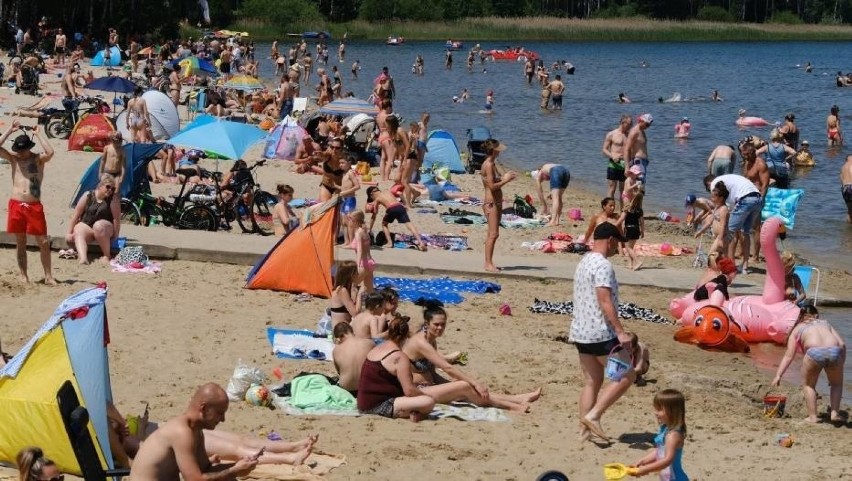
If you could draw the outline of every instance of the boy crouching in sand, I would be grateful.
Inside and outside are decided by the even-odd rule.
[[[382,228],[389,243],[392,244],[391,235],[389,228],[389,224],[395,221],[406,226],[406,227],[416,239],[418,247],[421,251],[426,251],[426,246],[421,237],[416,227],[410,219],[406,209],[394,196],[389,193],[381,191],[377,186],[372,186],[367,189],[367,205],[366,210],[372,214],[370,225],[370,232],[372,232],[378,212],[379,206],[383,206],[386,212],[382,220]]]
[[[631,345],[633,349],[632,357],[633,361],[633,367],[636,374],[635,384],[642,386],[646,384],[646,382],[643,376],[648,372],[650,365],[650,354],[649,350],[645,344],[640,342],[637,334],[633,332],[627,332],[631,337]]]

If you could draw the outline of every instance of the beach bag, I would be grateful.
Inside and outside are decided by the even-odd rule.
[[[244,364],[240,358],[235,368],[232,376],[228,383],[226,390],[229,400],[234,401],[242,401],[252,384],[258,384],[262,385],[266,381],[266,377],[260,369]]]
[[[124,246],[120,251],[116,257],[116,262],[124,267],[134,263],[146,264],[149,258],[144,254],[142,246]]]
[[[513,207],[515,214],[522,218],[526,218],[530,219],[534,217],[537,211],[532,205],[523,198],[517,195],[516,194],[514,201]]]
[[[613,347],[608,356],[605,371],[606,378],[616,383],[625,377],[632,367],[632,353],[630,354],[629,361],[623,360],[626,356],[623,348],[620,344]]]

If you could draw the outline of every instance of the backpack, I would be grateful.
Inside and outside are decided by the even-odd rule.
[[[144,254],[142,246],[125,246],[119,252],[115,259],[117,263],[123,266],[127,266],[135,262],[138,262],[144,264],[148,262],[148,257]]]
[[[530,219],[534,217],[537,211],[535,207],[534,207],[523,198],[517,195],[515,195],[513,207],[515,214],[522,218],[526,218]]]

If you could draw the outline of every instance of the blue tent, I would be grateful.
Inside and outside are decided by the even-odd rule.
[[[125,167],[125,175],[120,190],[121,197],[129,197],[133,190],[142,184],[143,188],[148,188],[147,164],[162,148],[164,144],[152,144],[130,143],[123,145],[126,160]],[[89,167],[83,175],[71,201],[72,209],[84,193],[97,187],[99,180],[98,169],[102,157],[98,157]]]
[[[427,150],[423,162],[423,167],[427,169],[431,169],[434,163],[439,163],[445,165],[449,168],[452,173],[465,173],[465,167],[461,157],[461,153],[455,140],[449,132],[442,130],[435,130],[429,133],[427,144]]]
[[[121,50],[116,46],[110,47],[110,59],[109,66],[119,66],[121,62]],[[101,50],[96,53],[91,62],[91,66],[105,66],[104,55],[104,50]]]

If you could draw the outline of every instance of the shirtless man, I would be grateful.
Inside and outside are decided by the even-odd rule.
[[[630,166],[639,165],[643,172],[638,176],[638,180],[646,184],[647,169],[649,163],[647,149],[647,138],[645,130],[652,124],[653,118],[651,114],[646,113],[639,116],[637,123],[638,124],[631,128],[624,145],[624,150],[626,154],[626,159],[630,159]]]
[[[34,236],[38,245],[45,278],[45,285],[56,285],[51,268],[50,245],[43,208],[40,201],[45,165],[54,155],[54,151],[50,144],[42,137],[40,126],[34,127],[35,134],[44,152],[38,155],[30,150],[36,145],[27,135],[22,134],[15,139],[10,152],[3,147],[13,131],[20,129],[19,120],[14,120],[0,139],[0,158],[5,159],[11,165],[12,193],[8,203],[7,232],[16,235],[16,246],[17,262],[21,280],[28,283],[26,241],[27,234]]]
[[[841,192],[847,208],[847,219],[849,223],[852,223],[852,154],[846,156],[846,160],[841,169],[840,177],[841,181]]]
[[[562,110],[562,99],[565,88],[565,86],[561,79],[561,75],[557,74],[554,80],[548,83],[545,89],[550,92],[550,101],[555,110]],[[547,104],[542,107],[547,109]]]
[[[137,87],[134,93],[134,97],[128,102],[127,107],[126,126],[131,133],[132,141],[138,143],[145,143],[147,140],[147,130],[151,123],[150,117],[146,101],[142,96],[144,91],[141,87]]]
[[[139,56],[139,52],[142,46],[137,42],[135,38],[131,40],[129,49],[132,71],[134,73],[136,73],[138,69]]]
[[[296,149],[294,158],[295,172],[302,174],[312,172],[322,175],[322,169],[317,167],[320,159],[318,155],[321,149],[318,143],[314,142],[311,136],[306,134]]]
[[[280,119],[282,119],[291,114],[294,106],[294,97],[298,96],[299,90],[299,72],[292,70],[288,70],[286,76],[282,76],[282,80],[279,89],[277,101]]]
[[[67,38],[62,29],[59,28],[55,37],[55,41],[54,54],[56,57],[57,62],[59,66],[64,66],[66,61],[67,55]]]
[[[707,160],[707,173],[717,176],[733,173],[734,168],[736,161],[736,154],[732,145],[719,145],[711,152]]]
[[[534,61],[530,58],[528,58],[524,65],[524,74],[527,79],[528,84],[530,86],[535,73],[535,65]]]
[[[840,128],[839,111],[839,107],[835,105],[830,108],[830,113],[827,117],[826,122],[827,135],[829,146],[834,146],[841,145],[843,141],[842,133]]]
[[[622,195],[626,178],[625,171],[625,154],[624,145],[632,125],[632,117],[626,114],[621,117],[619,127],[607,133],[603,143],[602,152],[608,158],[607,174],[606,174],[608,186],[608,197],[618,199],[620,209],[623,209]]]
[[[99,166],[99,178],[104,174],[110,174],[114,178],[118,193],[121,194],[121,188],[125,173],[126,156],[122,147],[122,138],[121,133],[116,131],[110,134],[110,143],[105,145]]]
[[[313,71],[313,60],[311,56],[310,52],[305,54],[303,61],[303,83],[307,85],[309,83],[310,77]]]
[[[752,182],[760,195],[761,204],[758,210],[752,230],[756,231],[756,235],[751,236],[754,243],[753,251],[754,255],[753,259],[757,261],[759,257],[760,241],[760,229],[761,223],[760,212],[763,207],[763,202],[770,183],[770,179],[769,170],[764,160],[756,154],[757,151],[751,143],[740,144],[740,152],[744,162],[743,169],[743,176]],[[745,226],[742,230],[744,238],[744,242],[748,242],[749,234],[749,226]],[[742,273],[747,273],[749,259],[743,258]],[[744,245],[743,249],[744,255],[748,255],[748,250]],[[734,258],[734,252],[729,249],[730,258]],[[732,210],[732,216],[736,211]]]
[[[203,430],[213,430],[217,425],[225,420],[225,414],[229,405],[229,400],[224,390],[216,384],[208,383],[198,388],[184,413],[166,422],[150,435],[140,448],[132,465],[130,476],[131,481],[175,481],[182,478],[187,481],[220,480],[232,480],[246,475],[252,471],[258,463],[258,459],[263,453],[262,449],[253,457],[245,457],[232,464],[212,464],[205,449],[205,438]]]
[[[531,176],[535,182],[539,197],[543,207],[543,214],[551,214],[551,219],[546,226],[557,227],[560,223],[562,211],[564,190],[568,187],[570,180],[570,173],[567,167],[559,164],[547,163],[536,170],[532,171]],[[542,185],[544,182],[548,182],[549,188],[549,196],[552,204],[552,208],[549,207]]]
[[[349,322],[340,322],[334,328],[333,335],[335,346],[332,352],[335,368],[339,376],[337,385],[357,397],[357,392],[362,366],[367,357],[368,352],[377,345],[371,339],[356,337]],[[367,295],[376,295],[382,297],[377,293],[372,293]]]
[[[76,110],[78,106],[78,103],[76,99],[78,94],[77,89],[77,82],[79,75],[78,71],[79,65],[70,62],[62,79],[61,86],[63,94],[62,105],[71,115],[72,120],[76,125],[77,117]]]

